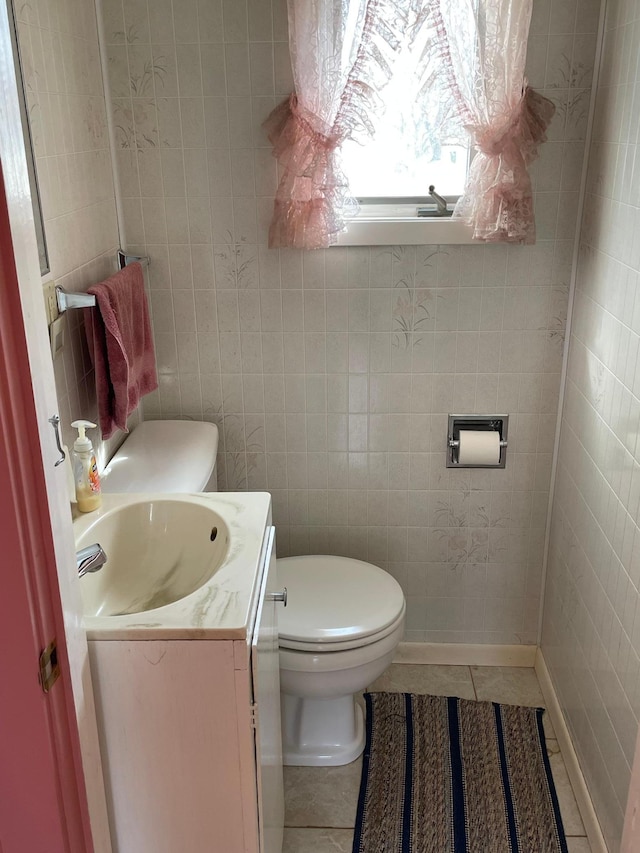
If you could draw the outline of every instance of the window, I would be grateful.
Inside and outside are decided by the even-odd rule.
[[[273,110],[264,125],[281,169],[269,234],[270,248],[324,249],[334,244],[428,243],[481,241],[532,244],[535,240],[534,200],[528,167],[536,158],[555,109],[551,101],[528,87],[524,73],[532,0],[364,0],[335,0],[331,3],[289,0],[290,48],[297,91]],[[344,140],[377,129],[378,141],[367,155],[357,148],[347,152],[347,182],[341,173]],[[350,217],[344,197],[354,191],[364,202],[360,215]],[[464,184],[464,190],[456,206],[457,219],[426,213],[443,213]],[[439,203],[441,209],[419,211],[420,200]],[[359,27],[347,26],[350,10],[357,10]],[[379,97],[388,101],[387,115],[380,118]],[[383,217],[373,215],[370,205],[384,205]],[[473,139],[474,157],[470,164],[468,136]],[[428,173],[438,165],[438,178]]]
[[[415,74],[415,55],[406,52],[399,60],[391,81],[379,93],[383,106],[376,124],[374,138],[363,143],[349,139],[342,147],[342,164],[348,179],[352,195],[358,202],[359,210],[339,240],[339,244],[394,243],[471,242],[469,229],[460,223],[450,221],[449,217],[465,186],[470,160],[470,144],[466,133],[450,117],[452,105],[443,100],[441,90],[434,90]],[[441,198],[447,203],[445,214]]]

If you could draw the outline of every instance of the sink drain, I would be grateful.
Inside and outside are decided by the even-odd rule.
[[[218,533],[218,529],[215,525],[211,530],[210,539],[213,542],[216,538]]]

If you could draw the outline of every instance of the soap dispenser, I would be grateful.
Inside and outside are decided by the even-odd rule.
[[[93,446],[91,441],[85,434],[85,430],[89,428],[95,428],[97,424],[84,420],[78,420],[71,423],[72,427],[78,430],[78,436],[73,444],[74,456],[74,475],[77,507],[80,512],[90,512],[99,508],[102,502],[100,480]]]

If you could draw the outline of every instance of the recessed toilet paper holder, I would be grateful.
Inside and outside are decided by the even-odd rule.
[[[504,468],[506,464],[506,453],[508,441],[508,429],[509,415],[449,414],[448,419],[448,433],[446,463],[447,468]],[[458,455],[460,444],[460,430],[487,431],[498,432],[500,437],[499,445],[500,449],[499,462],[495,464],[467,464],[461,465],[458,460]]]

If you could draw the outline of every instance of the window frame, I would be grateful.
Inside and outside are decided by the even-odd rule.
[[[432,196],[392,198],[385,200],[374,198],[355,198],[360,208],[353,216],[345,216],[345,230],[338,235],[336,246],[394,245],[431,245],[436,244],[451,245],[480,244],[484,241],[473,239],[473,227],[450,216],[435,214],[436,204]],[[425,207],[434,210],[433,215],[419,216],[410,212],[419,207]],[[453,210],[460,196],[444,195],[449,210]],[[471,145],[468,152],[467,175],[468,175],[475,152]]]
[[[473,239],[473,227],[451,217],[373,218],[366,218],[356,215],[346,221],[344,231],[337,235],[337,246],[413,245],[427,245],[440,244],[444,245],[477,244],[483,242]]]

